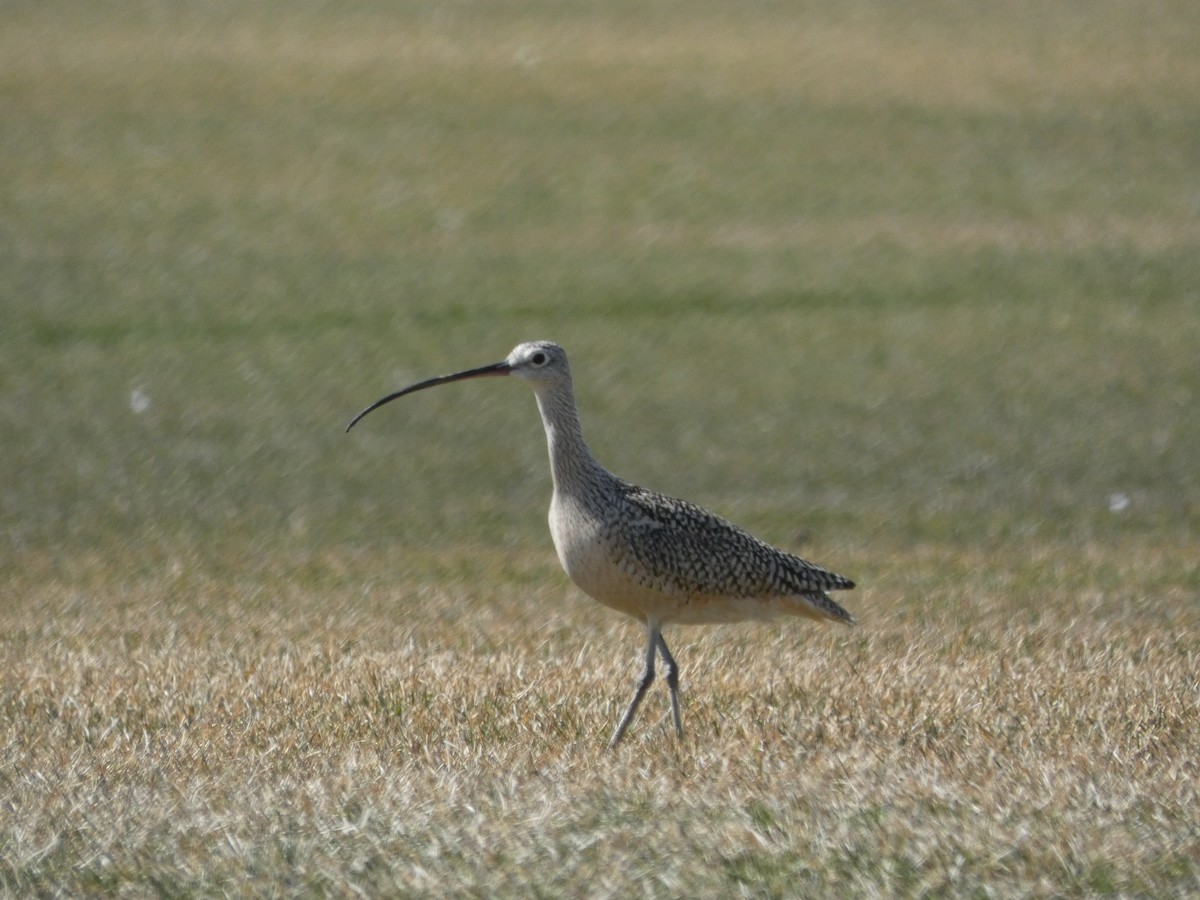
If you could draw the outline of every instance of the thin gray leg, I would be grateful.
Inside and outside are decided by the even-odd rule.
[[[632,700],[617,727],[609,744],[609,749],[613,749],[620,743],[640,704],[646,692],[654,680],[655,674],[654,662],[656,650],[661,637],[658,627],[653,625],[648,625],[648,643],[645,666]]]
[[[668,649],[664,639],[659,631],[656,642],[658,649],[666,665],[666,679],[670,692],[672,714],[677,737],[682,740],[683,736],[678,689],[679,683],[679,672],[678,665]]]

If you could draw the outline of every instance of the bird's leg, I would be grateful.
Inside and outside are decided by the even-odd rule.
[[[609,744],[609,749],[615,748],[621,741],[655,675],[655,667],[654,663],[656,650],[661,639],[660,632],[655,625],[648,626],[649,635],[645,666],[631,702],[618,725]]]
[[[677,737],[682,740],[683,736],[678,689],[679,681],[679,674],[678,665],[668,649],[664,639],[659,631],[656,642],[658,649],[666,665],[666,679],[670,692],[672,715]]]

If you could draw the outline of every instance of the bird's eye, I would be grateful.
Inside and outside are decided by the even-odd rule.
[[[545,365],[547,361],[547,357],[545,353],[539,351],[531,357],[531,361],[534,365],[539,366]]]

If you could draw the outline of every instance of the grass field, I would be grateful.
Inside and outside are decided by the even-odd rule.
[[[566,3],[66,2],[0,4],[0,889],[11,895],[753,895],[1173,896],[1200,893],[1200,59],[1200,9],[1193,2],[1034,2]],[[602,750],[639,671],[641,629],[583,598],[560,571],[544,524],[550,484],[540,423],[527,389],[503,382],[466,383],[404,400],[342,434],[357,409],[409,380],[500,360],[517,341],[547,337],[571,352],[585,431],[599,459],[626,478],[694,500],[857,581],[854,631],[791,622],[669,632],[683,671],[685,741],[673,741],[661,684],[618,753]]]

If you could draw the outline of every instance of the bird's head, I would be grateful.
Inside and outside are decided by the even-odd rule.
[[[535,341],[520,344],[511,351],[505,361],[508,368],[508,373],[525,379],[537,390],[556,382],[569,377],[569,368],[566,354],[562,347],[550,341]]]

